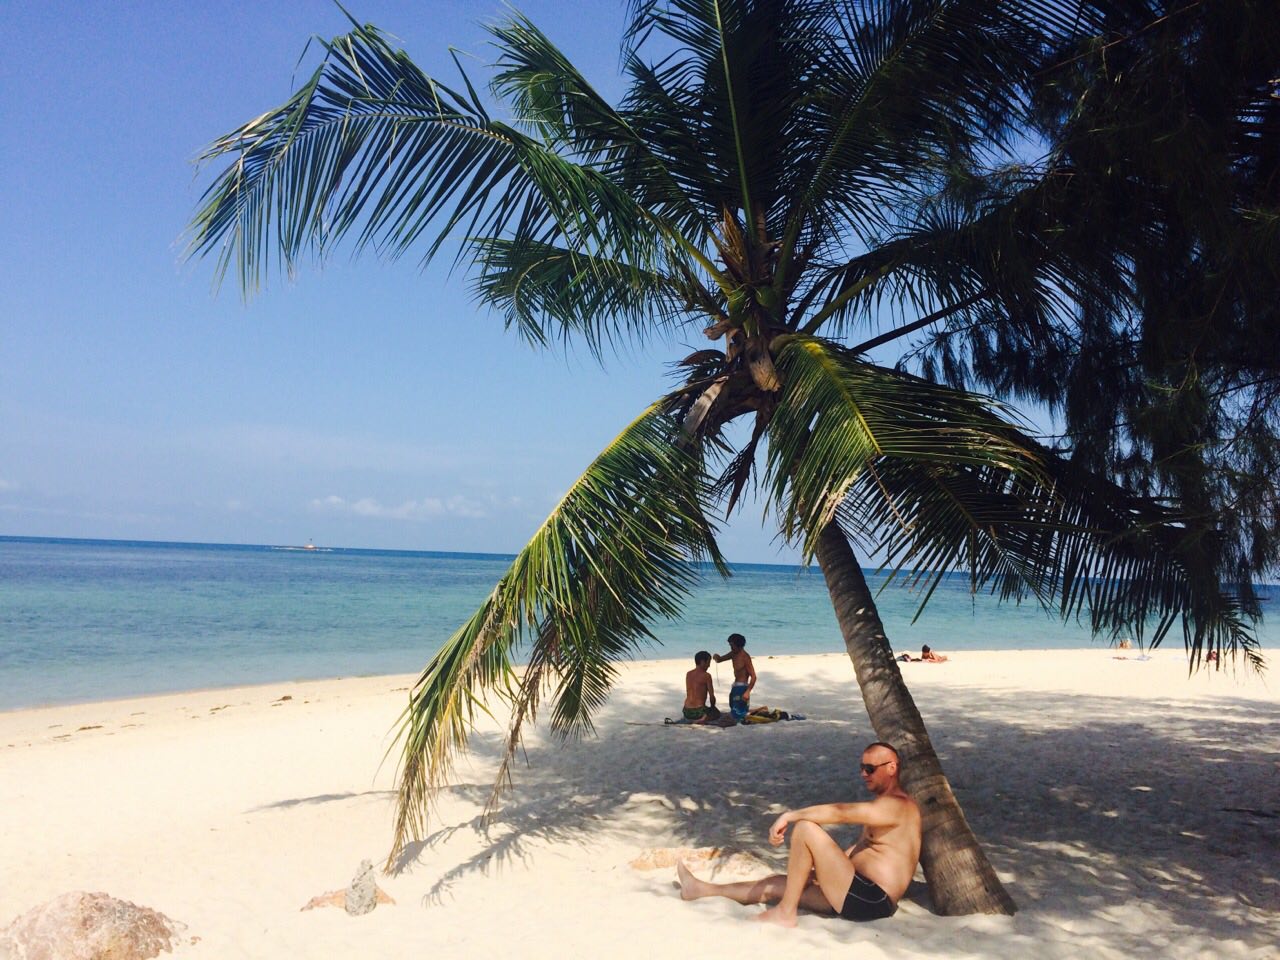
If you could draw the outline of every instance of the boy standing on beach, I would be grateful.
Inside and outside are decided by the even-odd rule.
[[[714,659],[718,662],[732,660],[734,672],[734,682],[731,688],[729,701],[731,713],[740,723],[748,716],[750,694],[757,680],[751,656],[745,652],[746,639],[742,634],[734,633],[727,638],[730,648],[728,653],[715,655]]]
[[[686,674],[686,697],[683,709],[683,719],[696,723],[706,723],[713,715],[718,716],[711,674],[708,671],[712,656],[706,651],[699,651],[695,656],[695,668]]]

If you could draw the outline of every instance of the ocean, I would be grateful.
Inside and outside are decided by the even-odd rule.
[[[116,698],[211,687],[303,679],[416,672],[486,597],[512,557],[453,553],[235,545],[0,537],[0,709]],[[712,572],[693,594],[681,619],[652,625],[660,643],[642,649],[644,658],[690,658],[699,648],[720,652],[730,631],[743,633],[754,656],[844,651],[820,571],[792,566],[738,563],[727,581]],[[913,623],[920,595],[892,583],[877,600],[893,648],[917,652],[925,642],[941,651],[1101,647],[1084,626],[1060,623],[1033,603],[1000,604],[987,595],[970,596],[964,576],[953,576],[940,585],[917,623]],[[868,570],[874,590],[884,580]]]

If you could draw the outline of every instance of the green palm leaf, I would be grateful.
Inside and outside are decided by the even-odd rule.
[[[558,48],[525,17],[513,11],[509,20],[491,28],[500,53],[492,86],[495,93],[512,104],[521,123],[531,135],[602,172],[631,191],[646,209],[695,243],[703,242],[707,225],[703,212],[692,202],[661,158],[634,124],[636,119],[629,110],[613,108],[586,80]],[[644,69],[639,63],[632,60],[627,69]]]
[[[988,401],[866,364],[850,351],[814,338],[792,338],[780,352],[778,366],[787,383],[769,428],[769,468],[775,505],[810,551],[825,524],[834,519],[871,549],[883,549],[894,576],[905,572],[922,593],[920,611],[949,570],[967,570],[972,590],[990,587],[1004,600],[1031,597],[1067,617],[1087,615],[1095,632],[1150,634],[1157,645],[1179,619],[1193,662],[1207,650],[1239,651],[1258,666],[1257,641],[1246,629],[1241,603],[1215,579],[1221,563],[1214,544],[1184,517],[1090,473],[1024,435]]]
[[[590,732],[592,714],[602,706],[615,676],[614,663],[633,654],[641,643],[653,640],[648,623],[677,615],[682,601],[700,574],[694,561],[709,559],[725,572],[705,510],[702,465],[664,401],[654,405],[622,432],[579,478],[515,560],[486,602],[431,660],[413,690],[402,718],[398,742],[402,744],[394,851],[422,832],[431,800],[449,773],[452,758],[464,747],[472,722],[490,694],[512,703],[507,752],[498,779],[504,780],[524,722],[534,717],[545,694],[553,698],[551,730],[562,738]],[[528,645],[528,667],[521,675],[514,667],[516,655]]]
[[[219,277],[234,263],[243,288],[258,286],[271,247],[291,271],[304,251],[322,252],[352,233],[359,244],[375,243],[384,251],[396,255],[426,239],[426,259],[434,255],[447,235],[460,226],[471,236],[512,235],[527,238],[569,238],[572,246],[605,251],[643,262],[658,249],[655,230],[629,195],[593,169],[571,162],[546,145],[490,117],[471,91],[463,95],[426,75],[372,26],[358,26],[351,33],[322,44],[326,55],[312,76],[290,100],[215,142],[200,158],[205,161],[229,157],[232,161],[206,192],[189,234],[191,254],[219,253]],[[432,223],[439,225],[433,238],[425,234]]]
[[[477,276],[473,286],[479,300],[499,308],[508,324],[536,345],[546,345],[557,330],[564,338],[581,337],[593,353],[598,355],[605,339],[619,330],[667,330],[688,319],[692,303],[713,298],[700,284],[603,256],[583,253],[561,246],[536,241],[474,240]]]
[[[1021,475],[1034,475],[1039,465],[1034,455],[1010,437],[1006,425],[993,414],[990,404],[968,395],[870,364],[839,345],[816,338],[792,336],[779,348],[777,363],[785,385],[770,423],[768,465],[774,502],[791,521],[787,534],[807,536],[806,555],[811,556],[815,537],[835,513],[855,479],[882,458],[954,463],[1008,470]]]
[[[972,591],[989,588],[1003,600],[1033,597],[1065,618],[1085,616],[1096,634],[1148,636],[1156,646],[1178,622],[1193,665],[1208,651],[1240,653],[1255,667],[1262,667],[1256,639],[1247,628],[1241,601],[1218,582],[1211,544],[1198,543],[1194,526],[1159,503],[1133,494],[1085,471],[1028,439],[1022,439],[1042,468],[1030,478],[997,468],[885,460],[855,482],[837,512],[843,525],[854,525],[885,554],[887,566],[922,591],[918,615],[949,570],[967,570]]]

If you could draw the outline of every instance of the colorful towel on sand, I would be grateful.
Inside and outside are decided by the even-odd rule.
[[[755,725],[771,723],[787,720],[802,720],[806,719],[804,715],[771,708],[764,706],[759,706],[751,709],[745,718],[740,721],[728,715],[722,715],[718,719],[701,723],[683,718],[676,719],[665,718],[664,725],[690,725],[727,727],[738,725]]]
[[[767,707],[761,706],[751,709],[747,716],[743,721],[744,724],[757,724],[772,723],[785,720],[804,719],[803,715],[795,715],[779,709],[771,709]]]

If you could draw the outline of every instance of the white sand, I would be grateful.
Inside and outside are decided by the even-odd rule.
[[[950,664],[902,666],[960,800],[1020,910],[1016,917],[939,918],[929,912],[923,885],[914,886],[895,918],[865,926],[805,914],[792,932],[750,923],[756,909],[720,900],[680,901],[671,868],[640,872],[627,864],[646,848],[720,845],[748,854],[717,874],[737,878],[783,863],[764,838],[772,814],[783,807],[861,796],[852,767],[871,732],[846,656],[761,658],[755,702],[806,713],[808,721],[723,730],[637,725],[678,711],[684,662],[647,662],[627,668],[593,740],[563,748],[534,734],[516,788],[487,830],[478,818],[489,789],[498,739],[493,729],[480,733],[425,842],[411,848],[401,871],[378,882],[398,902],[357,918],[337,909],[299,910],[316,894],[345,887],[362,858],[381,862],[390,841],[394,756],[379,768],[410,678],[383,677],[261,686],[0,714],[0,924],[70,889],[101,891],[160,910],[190,928],[178,957],[335,958],[514,956],[537,958],[753,955],[783,960],[839,949],[859,958],[1276,957],[1280,926],[1280,696],[1262,680],[1226,672],[1188,677],[1180,651],[1160,651],[1150,662],[1121,661],[1099,650],[955,654]]]

